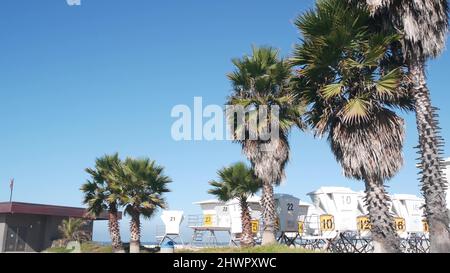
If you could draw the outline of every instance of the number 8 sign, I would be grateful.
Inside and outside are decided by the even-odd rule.
[[[252,233],[254,234],[258,233],[259,229],[259,221],[257,220],[253,220],[251,221],[251,225]]]
[[[303,221],[299,221],[298,224],[298,232],[299,234],[303,234],[304,232],[304,223]]]

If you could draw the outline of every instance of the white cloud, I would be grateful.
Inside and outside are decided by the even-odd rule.
[[[73,5],[80,6],[81,4],[81,0],[66,0],[66,3],[70,6],[75,6]]]

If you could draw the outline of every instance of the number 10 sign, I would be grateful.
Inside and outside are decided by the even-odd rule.
[[[334,216],[332,215],[321,215],[320,218],[320,230],[323,231],[334,231],[335,227],[334,220]]]

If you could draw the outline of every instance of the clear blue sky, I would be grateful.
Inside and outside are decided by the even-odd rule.
[[[118,152],[123,156],[148,156],[166,167],[167,174],[173,178],[172,191],[168,196],[171,209],[182,209],[188,214],[198,214],[199,210],[192,202],[211,198],[207,194],[207,181],[216,177],[216,169],[242,159],[239,145],[224,141],[176,142],[171,138],[170,131],[174,119],[169,114],[175,104],[193,105],[193,96],[202,96],[205,104],[223,104],[231,88],[225,74],[233,69],[230,59],[248,53],[251,45],[273,45],[288,55],[300,36],[291,21],[305,9],[312,6],[313,1],[226,0],[210,1],[203,0],[189,1],[180,0],[160,1],[134,0],[82,0],[82,6],[68,6],[65,0],[44,0],[38,1],[2,0],[0,11],[0,200],[7,201],[9,197],[9,178],[14,177],[16,181],[14,200],[20,201],[80,206],[82,197],[78,187],[87,179],[84,169],[93,165],[95,158],[104,154]],[[325,141],[314,139],[311,134],[294,131],[290,137],[291,159],[287,169],[287,180],[276,191],[294,194],[307,201],[306,193],[324,185],[345,186],[358,190],[362,189],[362,182],[345,180]],[[450,116],[448,82],[450,55],[447,50],[438,60],[431,62],[428,71],[433,103],[441,109],[441,122],[444,138],[450,142]],[[403,114],[407,122],[407,140],[405,144],[405,166],[395,179],[388,183],[390,192],[419,194],[414,146],[417,142],[414,114]],[[152,241],[156,225],[162,224],[158,217],[144,225],[143,241]],[[105,223],[95,225],[95,240],[109,240]],[[128,223],[126,218],[122,223],[123,240],[128,240]],[[445,146],[446,155],[450,156],[449,144]]]

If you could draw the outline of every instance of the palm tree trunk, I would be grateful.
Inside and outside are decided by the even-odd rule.
[[[243,198],[241,199],[240,200],[241,213],[242,225],[242,231],[241,246],[247,247],[251,247],[255,245],[255,242],[254,237],[252,231],[251,222],[251,218],[249,209],[247,201]]]
[[[130,241],[130,253],[140,253],[140,228],[141,230],[140,223],[140,215],[138,212],[134,212],[131,214],[130,229],[131,236]]]
[[[430,240],[430,252],[450,252],[450,237],[448,209],[446,207],[446,198],[447,182],[443,174],[443,160],[441,154],[441,148],[443,145],[443,140],[439,134],[439,126],[437,118],[436,109],[431,104],[430,93],[427,86],[424,67],[424,62],[418,61],[410,65],[410,72],[414,81],[414,94],[416,113],[416,119],[419,137],[419,141],[421,177],[422,192],[425,199],[425,215],[429,224]]]
[[[111,204],[109,210],[108,226],[112,244],[112,248],[114,253],[123,253],[124,251],[121,239],[119,221],[117,208],[115,204]]]
[[[263,221],[264,226],[262,240],[262,245],[268,245],[276,243],[275,232],[275,221],[276,217],[275,208],[275,203],[273,191],[273,187],[272,183],[268,181],[264,181],[263,186],[261,206],[263,207]]]
[[[375,253],[396,253],[401,252],[400,245],[400,238],[395,229],[393,216],[391,214],[389,210],[389,198],[383,186],[383,181],[376,180],[371,178],[365,178],[366,188],[366,196],[365,201],[368,209],[371,226],[371,233],[373,241]]]

